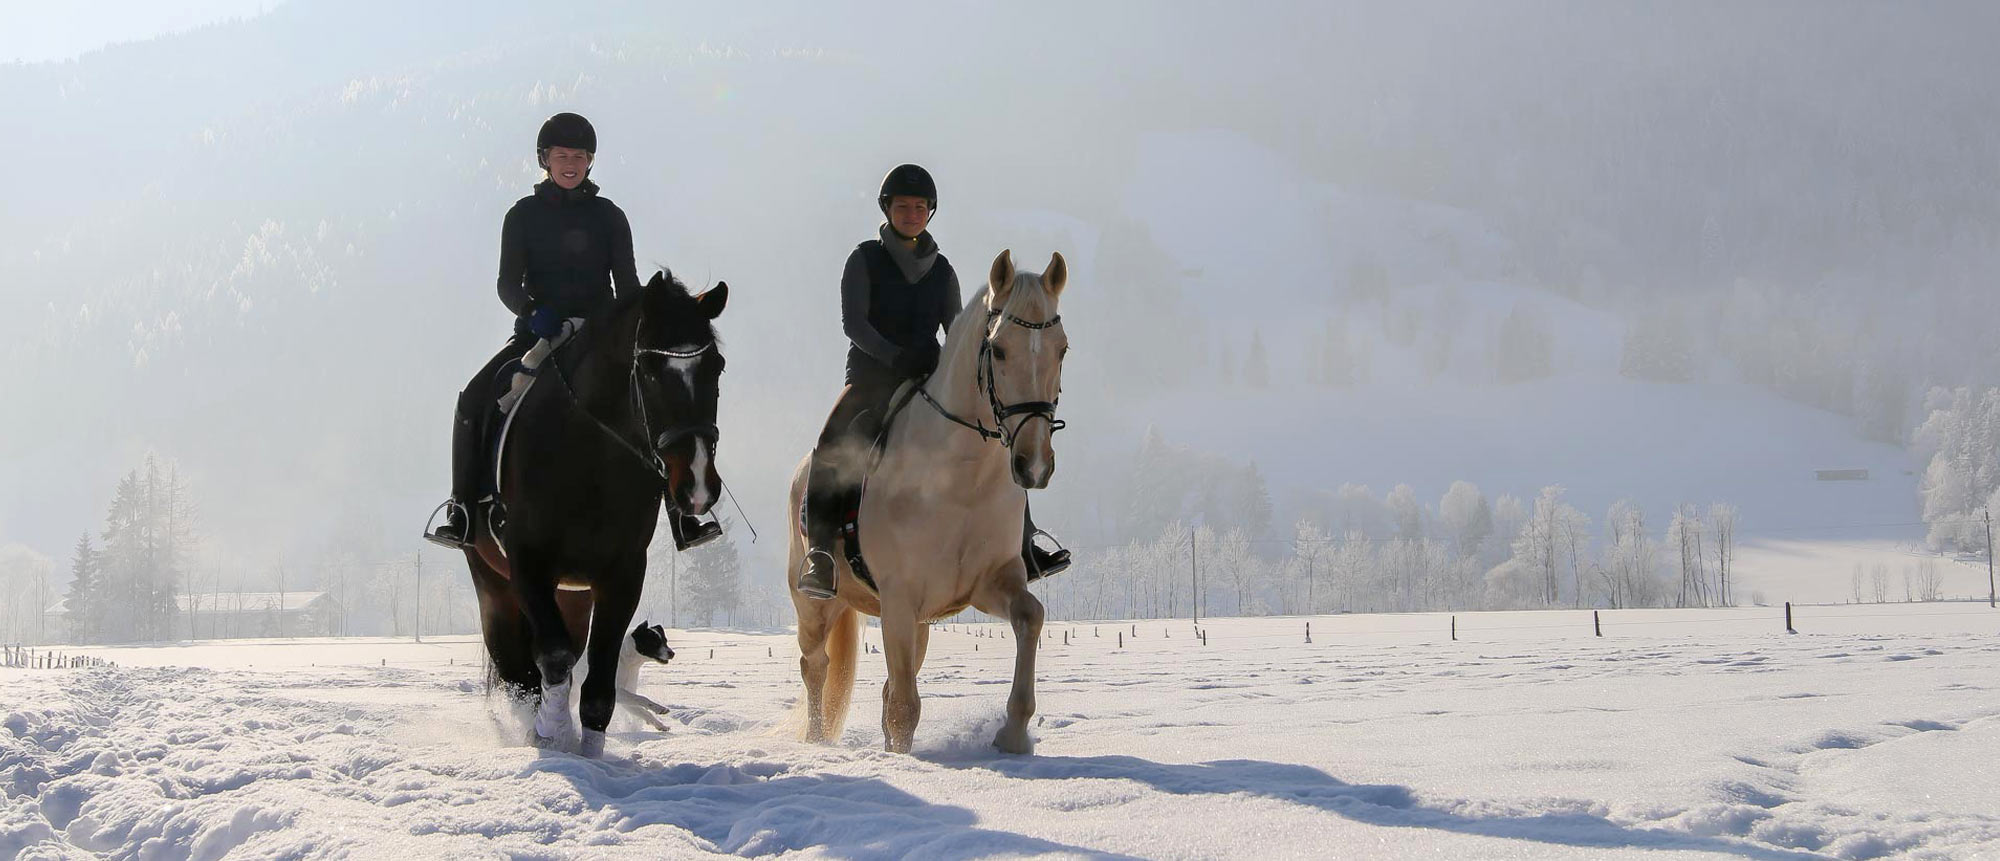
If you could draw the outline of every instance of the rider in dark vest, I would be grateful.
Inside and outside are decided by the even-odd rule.
[[[958,278],[926,227],[938,204],[934,180],[923,168],[908,163],[894,168],[884,179],[877,202],[888,221],[878,228],[878,237],[861,243],[848,258],[841,281],[842,326],[851,343],[846,364],[846,383],[812,453],[803,511],[808,549],[798,590],[811,599],[829,599],[835,594],[834,546],[843,518],[853,511],[866,452],[881,431],[890,399],[903,380],[925,377],[936,369],[940,354],[939,334],[946,331],[963,307]],[[1028,521],[1023,554],[1032,575],[1049,576],[1069,567],[1069,551],[1046,552],[1032,542],[1039,531]]]
[[[616,293],[641,289],[635,267],[630,225],[621,208],[598,194],[598,186],[588,178],[597,142],[593,126],[581,115],[559,112],[544,123],[537,137],[537,157],[548,176],[510,209],[504,220],[497,287],[501,302],[517,316],[513,337],[473,378],[459,395],[454,425],[452,498],[443,505],[447,521],[424,537],[453,549],[470,546],[474,538],[468,501],[484,501],[492,494],[485,438],[497,413],[496,400],[507,388],[516,361],[541,339],[558,337],[565,319],[586,316],[614,301]],[[676,514],[670,520],[677,545],[683,550],[719,536],[720,524]]]

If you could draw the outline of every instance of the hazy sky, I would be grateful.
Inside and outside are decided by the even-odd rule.
[[[184,0],[180,2],[154,2],[150,0],[86,0],[82,2],[55,3],[9,0],[4,5],[7,26],[0,29],[0,61],[31,62],[64,61],[110,44],[147,39],[230,19],[253,17],[279,5],[283,0]]]
[[[1690,6],[1664,4],[1179,2],[1168,17],[1135,2],[986,4],[933,0],[915,17],[883,4],[772,0],[739,7],[599,0],[551,22],[533,0],[209,0],[164,11],[129,1],[27,7],[10,1],[0,58],[53,59],[268,10],[255,19],[45,65],[0,65],[0,134],[29,151],[63,153],[67,169],[18,172],[0,216],[0,363],[0,427],[0,537],[57,560],[102,518],[118,479],[153,454],[177,467],[199,499],[205,553],[239,571],[314,564],[331,547],[362,561],[405,557],[446,486],[453,395],[509,328],[491,281],[501,214],[534,183],[532,135],[550,112],[577,109],[594,119],[604,145],[595,175],[631,217],[641,270],[666,263],[695,285],[728,279],[725,476],[768,539],[747,553],[776,556],[786,483],[838,390],[840,262],[877,227],[873,189],[889,165],[917,160],[941,179],[940,240],[969,287],[1002,248],[1036,269],[1061,250],[1074,276],[1063,305],[1077,349],[1065,372],[1062,478],[1035,501],[1037,517],[1082,549],[1123,540],[1127,471],[1147,428],[1269,478],[1282,529],[1310,496],[1350,482],[1436,500],[1455,479],[1526,498],[1554,482],[1594,516],[1623,496],[1659,513],[1682,501],[1738,504],[1746,529],[1915,520],[1914,476],[1902,450],[1855,435],[1863,407],[1893,419],[1875,440],[1913,428],[1927,386],[2000,379],[2000,352],[1983,323],[2000,252],[2000,186],[1990,5],[1936,3],[1917,16],[1865,3]],[[1626,379],[1621,332],[1640,318],[1704,360],[1682,388]],[[1497,346],[1509,319],[1519,340],[1547,344],[1539,372],[1502,376]],[[1856,467],[1897,478],[1831,490],[1797,481],[1813,469]],[[1254,350],[1268,357],[1270,389],[1246,394],[1233,378]],[[1770,447],[1711,435],[1751,426]]]

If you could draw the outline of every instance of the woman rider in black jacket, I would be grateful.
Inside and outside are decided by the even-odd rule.
[[[877,203],[888,221],[878,228],[878,237],[861,243],[847,260],[841,283],[842,326],[851,343],[846,363],[846,384],[819,438],[811,459],[804,508],[808,552],[797,590],[811,599],[829,599],[835,594],[833,548],[844,514],[853,510],[862,465],[856,462],[878,436],[889,400],[903,380],[926,376],[936,369],[940,354],[939,333],[946,330],[964,306],[955,272],[926,228],[938,201],[931,174],[915,164],[895,167],[883,180]],[[1057,573],[1070,566],[1068,550],[1044,551],[1032,542],[1039,533],[1030,519],[1026,524],[1023,553],[1032,579]]]
[[[487,473],[485,434],[496,411],[496,399],[508,387],[498,379],[503,373],[510,377],[514,363],[540,339],[558,337],[565,318],[584,317],[613,301],[617,292],[641,289],[635,268],[630,225],[625,215],[588,177],[596,146],[595,130],[583,116],[567,112],[554,115],[542,125],[536,143],[537,158],[548,177],[511,208],[504,219],[497,289],[501,302],[517,316],[514,335],[459,394],[454,426],[452,498],[445,503],[446,522],[424,537],[453,549],[469,546],[474,538],[468,500],[486,501],[493,490]],[[670,521],[677,545],[685,550],[720,535],[720,526],[676,513]]]

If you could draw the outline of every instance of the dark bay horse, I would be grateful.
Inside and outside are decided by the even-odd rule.
[[[719,380],[724,366],[713,324],[728,300],[726,283],[695,296],[664,270],[585,322],[578,335],[552,353],[539,369],[537,382],[517,404],[504,444],[499,497],[506,513],[497,545],[491,529],[479,528],[477,543],[465,552],[479,599],[484,639],[494,673],[511,694],[537,704],[536,742],[597,757],[614,708],[617,661],[641,594],[647,550],[658,521],[663,493],[686,514],[701,515],[715,502],[722,486],[714,461]],[[584,729],[579,737],[569,714],[571,670],[582,656],[589,662],[577,709]]]

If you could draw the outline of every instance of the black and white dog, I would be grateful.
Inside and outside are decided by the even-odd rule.
[[[640,668],[648,662],[666,665],[674,658],[674,651],[668,646],[663,627],[642,620],[626,639],[620,654],[616,684],[616,702],[629,710],[640,719],[663,731],[669,728],[656,716],[667,714],[668,708],[640,694],[636,691]]]

